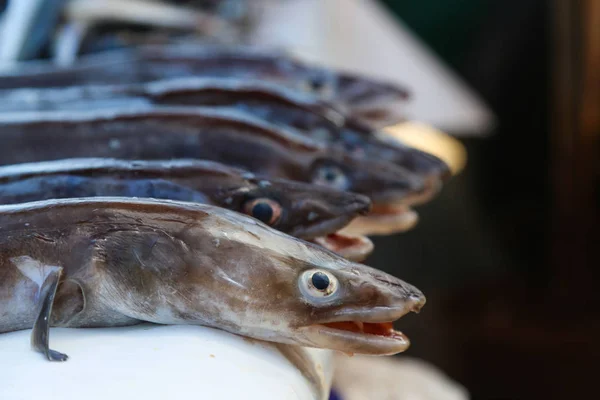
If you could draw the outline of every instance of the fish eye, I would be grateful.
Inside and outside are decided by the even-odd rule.
[[[308,270],[301,275],[299,283],[302,293],[310,299],[322,299],[329,298],[336,293],[337,293],[339,286],[338,280],[329,272],[322,270]]]
[[[330,283],[329,277],[326,274],[322,272],[316,272],[312,275],[311,279],[311,282],[314,287],[318,290],[323,291],[327,289],[329,287]]]
[[[339,190],[347,190],[349,186],[349,180],[345,173],[338,167],[334,166],[321,166],[316,172],[313,179],[313,183],[332,187]]]
[[[309,78],[303,82],[302,82],[301,86],[304,91],[309,93],[319,95],[323,95],[327,94],[330,90],[328,83],[325,77],[321,76],[315,76]]]
[[[312,77],[314,78],[310,79],[309,83],[312,90],[317,92],[321,90],[325,85],[325,83],[323,79],[319,77]]]
[[[244,206],[244,212],[249,215],[269,225],[272,225],[278,222],[281,216],[282,209],[279,203],[271,199],[267,198],[259,198],[246,202]]]

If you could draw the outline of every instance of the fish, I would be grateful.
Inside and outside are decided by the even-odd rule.
[[[356,261],[364,261],[373,250],[373,243],[366,237],[358,235],[349,236],[336,233],[356,217],[367,213],[371,205],[369,197],[315,185],[281,179],[261,177],[245,170],[206,160],[161,160],[149,161],[94,158],[81,158],[0,166],[0,204],[13,204],[54,199],[105,196],[169,199],[215,205],[252,216],[273,228],[302,239],[314,241],[343,256]]]
[[[439,186],[436,181],[446,181],[451,175],[447,164],[439,158],[418,149],[393,141],[382,138],[368,125],[346,114],[333,104],[309,94],[299,92],[271,82],[234,78],[178,78],[141,84],[35,89],[24,89],[0,91],[0,96],[5,100],[0,107],[0,112],[37,111],[62,111],[105,108],[114,108],[120,105],[202,106],[234,108],[251,114],[272,123],[294,129],[311,138],[342,147],[355,155],[376,160],[385,160],[396,164],[419,176],[431,181],[432,197]]]
[[[384,127],[404,121],[398,105],[405,103],[409,97],[408,90],[391,83],[386,83],[367,77],[322,67],[304,62],[283,51],[248,45],[218,45],[206,43],[172,43],[164,45],[147,45],[95,53],[80,57],[71,65],[62,67],[46,62],[32,62],[24,63],[0,76],[0,89],[33,88],[144,83],[166,79],[188,77],[223,77],[269,81],[303,92],[312,94],[342,107],[347,114],[355,114],[376,127]]]
[[[370,77],[368,79],[355,73],[343,71],[338,71],[336,101],[347,109],[357,119],[369,124],[375,128],[381,129],[407,120],[403,109],[412,97],[411,91],[407,88],[396,83]]]
[[[0,91],[0,96],[6,100],[0,107],[0,112],[67,110],[110,108],[135,105],[144,106],[203,106],[231,108],[251,114],[274,124],[295,130],[313,139],[336,146],[358,157],[394,163],[423,179],[426,188],[418,201],[413,201],[412,205],[419,205],[431,201],[440,191],[443,185],[451,176],[449,166],[438,157],[395,140],[389,140],[387,134],[380,135],[367,125],[339,111],[336,107],[313,96],[297,92],[273,83],[231,78],[182,78],[140,84],[85,87],[74,87],[51,89],[27,89]]]
[[[142,83],[164,79],[187,77],[232,77],[252,79],[263,79],[283,84],[296,89],[328,97],[334,89],[335,73],[325,68],[310,67],[288,56],[282,51],[239,45],[234,46],[191,43],[172,43],[164,45],[148,45],[93,53],[78,58],[75,64],[67,66],[59,66],[43,60],[24,62],[0,76],[0,89],[33,88]]]
[[[0,152],[0,165],[85,157],[136,159],[143,160],[181,158],[203,159],[224,163],[266,176],[310,183],[369,196],[374,207],[403,205],[400,214],[386,213],[385,225],[399,232],[412,223],[414,211],[410,210],[411,200],[419,198],[426,189],[423,181],[404,169],[391,163],[362,159],[254,117],[234,110],[203,108],[156,107],[151,109],[133,107],[121,110],[95,110],[87,112],[63,112],[0,114],[0,136],[4,142]],[[355,231],[351,234],[369,234]]]
[[[321,247],[275,230],[251,217],[216,206],[166,200],[105,197],[51,200],[0,206],[0,333],[32,328],[32,347],[51,361],[66,361],[69,356],[49,347],[50,326],[74,328],[130,326],[142,322],[161,324],[197,324],[260,340],[360,354],[389,355],[405,351],[410,342],[404,334],[393,329],[393,322],[410,312],[418,312],[426,302],[425,295],[414,286],[376,269],[349,261]]]

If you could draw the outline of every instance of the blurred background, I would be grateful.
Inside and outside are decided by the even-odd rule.
[[[429,302],[419,316],[406,316],[399,326],[413,339],[408,355],[429,361],[469,389],[473,399],[546,399],[585,398],[594,393],[597,362],[600,357],[600,307],[597,288],[600,246],[599,226],[600,180],[600,0],[458,0],[446,1],[358,0],[351,3],[378,3],[390,17],[397,20],[406,31],[410,31],[444,68],[461,80],[484,106],[474,101],[463,103],[487,109],[495,116],[494,125],[472,125],[462,129],[460,124],[436,126],[458,139],[468,152],[466,168],[446,185],[438,198],[419,209],[421,220],[415,229],[405,234],[374,238],[376,250],[366,263],[398,276],[424,290]],[[417,99],[424,93],[408,74],[403,81]],[[429,103],[429,111],[452,110],[452,102]],[[320,21],[331,30],[347,24],[345,20]],[[368,39],[370,31],[351,24],[346,28]],[[348,7],[351,1],[322,0],[338,7]],[[48,44],[38,54],[48,56]],[[303,35],[311,32],[310,27],[303,26]],[[356,59],[369,58],[358,51]],[[402,81],[402,65],[396,65]],[[8,3],[0,0],[0,11]]]
[[[376,251],[370,261],[376,267],[394,272],[423,289],[428,297],[428,305],[418,317],[413,316],[405,330],[414,337],[410,354],[434,363],[468,388],[474,399],[547,399],[586,398],[595,392],[595,378],[599,356],[600,317],[597,290],[599,259],[600,151],[600,1],[497,0],[412,1],[381,1],[481,96],[497,116],[497,124],[489,138],[459,138],[469,151],[466,169],[445,187],[438,199],[421,208],[421,223],[407,234],[375,239]]]

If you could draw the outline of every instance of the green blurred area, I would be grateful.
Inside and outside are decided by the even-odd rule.
[[[444,60],[455,69],[459,67],[472,41],[473,34],[478,31],[489,10],[490,2],[485,0],[381,0],[380,2],[395,14],[438,54]]]

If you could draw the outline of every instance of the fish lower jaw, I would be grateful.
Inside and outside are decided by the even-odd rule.
[[[415,227],[419,219],[418,213],[405,204],[396,204],[387,206],[374,207],[370,215],[358,217],[352,221],[349,225],[340,231],[341,234],[350,235],[387,235],[409,231],[411,229]]]
[[[345,322],[337,322],[320,324],[308,326],[301,329],[306,336],[310,338],[313,346],[327,348],[350,354],[379,355],[392,355],[406,351],[410,345],[409,339],[401,332],[394,330],[392,326],[392,322],[378,323],[372,323],[352,321]]]
[[[370,239],[363,235],[352,235],[340,233],[335,233],[324,236],[315,238],[310,241],[321,246],[351,261],[358,262],[362,262],[372,253],[374,246]]]

